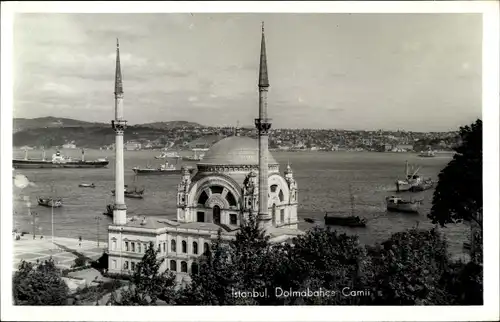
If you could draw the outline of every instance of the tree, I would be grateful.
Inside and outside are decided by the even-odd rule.
[[[33,264],[22,260],[18,268],[13,277],[13,296],[15,305],[65,305],[69,292],[69,288],[63,280],[61,276],[61,272],[55,265],[51,257],[50,259],[39,264]]]
[[[439,180],[434,193],[431,212],[428,216],[434,223],[439,223],[442,227],[449,223],[455,223],[465,221],[474,221],[482,230],[482,211],[483,207],[482,198],[482,121],[478,119],[477,121],[469,126],[461,127],[459,133],[461,144],[455,148],[456,153],[453,158],[443,170],[439,173]]]
[[[435,228],[430,230],[413,229],[393,234],[390,239],[375,247],[369,247],[368,251],[372,271],[371,280],[368,284],[374,295],[371,300],[372,304],[393,305],[440,304],[449,304],[445,293],[439,287],[439,281],[448,268],[449,260],[446,241]]]
[[[174,303],[175,291],[175,275],[169,271],[159,272],[164,259],[158,259],[159,249],[155,250],[152,242],[151,242],[142,259],[136,266],[130,283],[127,287],[121,290],[119,298],[114,293],[110,298],[110,304],[115,305],[156,305],[159,299],[169,304]]]

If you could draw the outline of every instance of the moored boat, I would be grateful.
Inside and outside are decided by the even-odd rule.
[[[205,152],[209,150],[210,149],[195,148],[193,150],[192,148],[193,155],[184,157],[181,159],[188,161],[202,161],[205,155],[204,153],[199,153],[201,152]]]
[[[405,191],[416,192],[422,191],[430,189],[434,187],[434,182],[429,178],[423,178],[417,174],[420,169],[420,167],[411,174],[409,174],[408,161],[405,161],[405,180],[396,180],[395,184],[396,186],[396,191],[399,192]]]
[[[311,218],[304,218],[304,221],[310,223],[315,223],[315,220]]]
[[[78,185],[79,187],[88,188],[95,188],[95,187],[94,183],[82,183]]]
[[[159,156],[155,156],[155,159],[159,159],[174,158],[180,158],[179,154],[176,152],[162,152]]]
[[[82,160],[76,160],[63,156],[60,151],[56,151],[56,153],[52,155],[52,160],[45,160],[45,158],[39,159],[28,159],[27,154],[24,159],[13,159],[13,167],[19,169],[28,169],[51,168],[102,168],[106,167],[109,163],[109,161],[105,159],[101,159],[90,161],[84,160],[84,152],[82,151]]]
[[[135,174],[141,175],[154,174],[181,174],[182,170],[181,169],[177,169],[175,165],[169,164],[168,162],[164,162],[166,163],[159,166],[161,167],[155,168],[149,167],[143,168],[135,167],[131,170],[133,170]],[[191,168],[190,170],[191,172],[195,169]]]
[[[434,151],[433,151],[430,147],[428,151],[421,151],[419,155],[419,157],[434,157],[436,156]]]
[[[399,212],[418,213],[421,202],[421,200],[407,200],[394,196],[389,196],[391,197],[386,197],[386,202],[387,210],[390,211]]]
[[[103,216],[104,215],[112,217],[113,216],[114,206],[115,205],[109,204],[106,207],[106,212],[103,212]]]
[[[39,196],[38,201],[38,205],[46,207],[57,208],[62,206],[62,199],[58,198],[54,199],[55,198],[40,198]]]
[[[324,220],[326,225],[344,226],[351,227],[366,227],[366,220],[365,218],[361,218],[358,216],[338,216],[330,215],[327,213],[325,213]]]

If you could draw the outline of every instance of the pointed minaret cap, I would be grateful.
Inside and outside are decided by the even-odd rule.
[[[261,48],[260,61],[259,78],[259,82],[258,86],[261,87],[269,87],[268,73],[267,68],[266,48],[265,45],[264,24],[264,22],[262,22],[262,29]]]
[[[119,42],[117,37],[117,44],[116,42],[117,47],[116,52],[116,60],[115,79],[115,95],[118,94],[123,94],[122,74],[121,73],[120,55],[119,50]]]

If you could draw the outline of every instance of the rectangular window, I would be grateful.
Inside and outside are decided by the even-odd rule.
[[[131,268],[134,272],[135,268],[135,262],[131,262]]]
[[[124,269],[127,270],[129,269],[129,263],[130,262],[126,261],[124,263]]]
[[[116,269],[117,265],[117,261],[116,260],[112,260],[112,268],[115,269]]]
[[[166,244],[164,241],[163,246],[163,251],[165,254],[166,250]]]
[[[145,242],[144,247],[144,252],[148,251],[147,250],[147,245]]]
[[[129,242],[126,241],[125,244],[125,251],[129,251]]]
[[[142,252],[141,247],[141,243],[137,243],[138,253],[141,253]]]
[[[280,211],[280,215],[281,223],[285,223],[285,209],[281,209]]]
[[[113,251],[116,250],[116,240],[113,240],[112,243],[112,249]]]
[[[132,252],[135,252],[135,243],[133,242],[131,242],[131,246]]]
[[[205,222],[205,216],[204,212],[197,212],[197,222]]]
[[[237,215],[235,214],[230,214],[230,224],[233,225],[237,225]]]

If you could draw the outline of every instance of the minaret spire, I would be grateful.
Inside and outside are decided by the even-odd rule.
[[[268,73],[267,68],[267,61],[266,52],[265,39],[264,26],[264,22],[262,22],[262,27],[261,48],[260,59],[259,80],[259,87],[269,87]]]
[[[264,23],[262,23],[261,49],[260,56],[259,79],[258,83],[259,93],[259,117],[255,120],[255,124],[258,131],[259,141],[259,179],[258,183],[259,187],[259,197],[258,202],[259,206],[258,219],[259,225],[264,228],[271,226],[272,222],[268,207],[268,145],[269,131],[271,127],[271,121],[267,115],[267,94],[269,86],[265,41],[264,28]]]
[[[119,41],[117,37],[116,42],[116,47],[117,45],[116,52],[116,60],[115,79],[115,95],[119,94],[123,94],[123,87],[122,80],[121,67],[120,58],[119,45]]]

